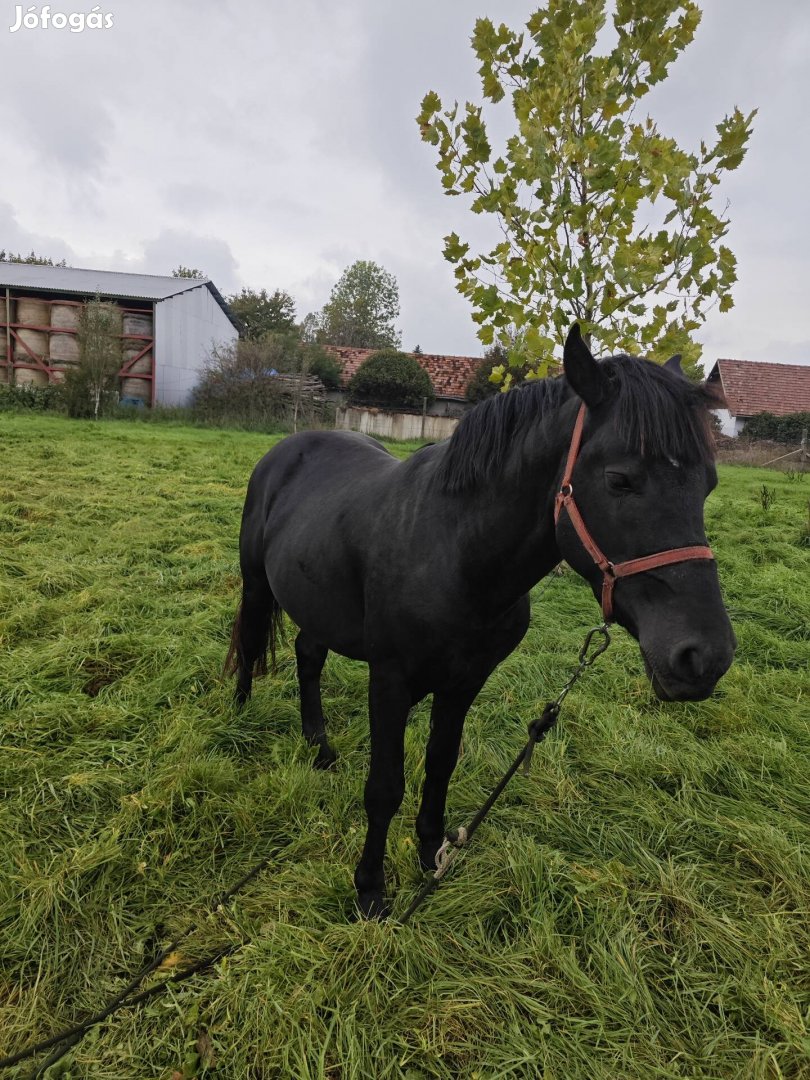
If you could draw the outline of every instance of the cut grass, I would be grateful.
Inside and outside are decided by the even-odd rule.
[[[0,1056],[64,1027],[102,1006],[132,972],[193,920],[202,927],[182,948],[186,959],[250,939],[234,956],[138,1010],[125,1010],[89,1034],[68,1056],[62,1077],[125,1080],[180,1077],[368,1077],[723,1078],[797,1078],[810,1075],[810,936],[808,866],[810,550],[802,540],[807,500],[801,486],[773,473],[726,465],[706,515],[740,646],[735,664],[710,702],[664,706],[651,697],[636,645],[623,633],[567,701],[559,726],[536,752],[531,777],[515,779],[452,874],[409,926],[350,923],[351,876],[363,839],[362,793],[367,751],[364,666],[332,656],[324,676],[325,707],[341,766],[332,774],[315,773],[301,737],[291,648],[240,714],[220,673],[239,588],[236,537],[247,476],[272,439],[246,433],[25,417],[0,418],[4,470],[0,484],[0,829]],[[540,583],[529,637],[491,679],[471,712],[448,804],[451,824],[467,821],[524,740],[526,723],[569,675],[584,631],[599,615],[589,590],[570,572]],[[420,882],[412,839],[429,710],[422,704],[407,731],[407,795],[390,833],[388,875],[399,913]],[[223,912],[205,915],[211,898],[271,851],[273,865]],[[777,496],[766,511],[757,496],[765,481]]]

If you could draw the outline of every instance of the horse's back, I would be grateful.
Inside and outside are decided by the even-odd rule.
[[[276,519],[283,513],[322,496],[324,492],[348,487],[396,462],[382,445],[369,437],[353,432],[303,432],[286,437],[264,455],[254,468],[249,481],[245,508],[247,512],[254,512],[265,522],[271,512]]]
[[[243,575],[264,573],[276,599],[299,626],[307,628],[327,646],[349,655],[360,655],[363,617],[362,552],[381,492],[398,463],[381,444],[367,436],[351,432],[303,432],[283,439],[260,460],[251,476],[243,515],[240,550]]]

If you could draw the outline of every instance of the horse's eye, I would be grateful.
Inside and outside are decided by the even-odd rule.
[[[629,493],[634,491],[634,486],[629,476],[622,472],[607,470],[605,474],[608,490],[614,493],[619,494]]]

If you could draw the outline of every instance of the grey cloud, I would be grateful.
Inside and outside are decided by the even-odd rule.
[[[225,292],[240,286],[286,288],[297,297],[300,314],[322,305],[342,269],[357,258],[373,258],[395,273],[401,286],[403,341],[430,350],[480,353],[468,303],[455,292],[452,269],[442,258],[442,236],[455,229],[479,251],[491,247],[489,222],[470,213],[467,199],[445,197],[435,167],[435,150],[421,142],[414,119],[425,91],[435,89],[445,101],[480,100],[479,81],[469,39],[478,10],[463,0],[415,0],[400,7],[362,0],[327,6],[318,0],[176,0],[115,0],[115,30],[98,36],[13,35],[4,41],[4,78],[14,100],[0,115],[0,140],[15,153],[4,174],[5,211],[0,207],[0,246],[37,249],[77,264],[165,273],[180,263],[202,267]],[[731,199],[729,243],[740,259],[735,309],[726,316],[713,312],[701,335],[707,355],[752,355],[784,346],[795,356],[810,337],[810,308],[804,301],[810,221],[804,210],[810,136],[810,7],[791,0],[711,0],[694,42],[643,105],[684,147],[693,148],[734,105],[760,109],[748,158],[722,185],[719,203]],[[531,0],[500,0],[491,17],[520,28],[537,5]]]
[[[162,190],[163,202],[168,209],[175,212],[181,217],[192,218],[201,213],[215,208],[221,200],[221,193],[209,185],[191,182],[179,182],[166,185]]]
[[[21,226],[11,205],[6,202],[0,202],[0,247],[9,253],[27,255],[33,250],[40,256],[51,258],[55,263],[64,259],[69,265],[76,265],[76,253],[61,239],[32,231]]]
[[[170,274],[179,264],[201,270],[206,276],[210,277],[223,293],[229,293],[237,289],[238,283],[237,262],[228,244],[223,240],[213,237],[206,237],[174,229],[166,229],[144,244],[142,264],[145,273]]]

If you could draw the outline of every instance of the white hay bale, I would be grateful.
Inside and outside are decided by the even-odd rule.
[[[60,364],[75,364],[79,362],[79,343],[76,335],[67,333],[50,333],[49,354],[53,362]]]
[[[78,303],[66,303],[55,303],[51,305],[51,310],[50,325],[53,330],[78,330],[81,309],[82,305]]]
[[[17,300],[16,322],[22,324],[33,326],[44,327],[48,326],[50,322],[49,302],[34,298],[24,297]]]
[[[153,336],[153,321],[151,313],[140,313],[126,312],[123,316],[123,328],[122,330],[124,337],[139,336],[144,336],[149,337]]]

